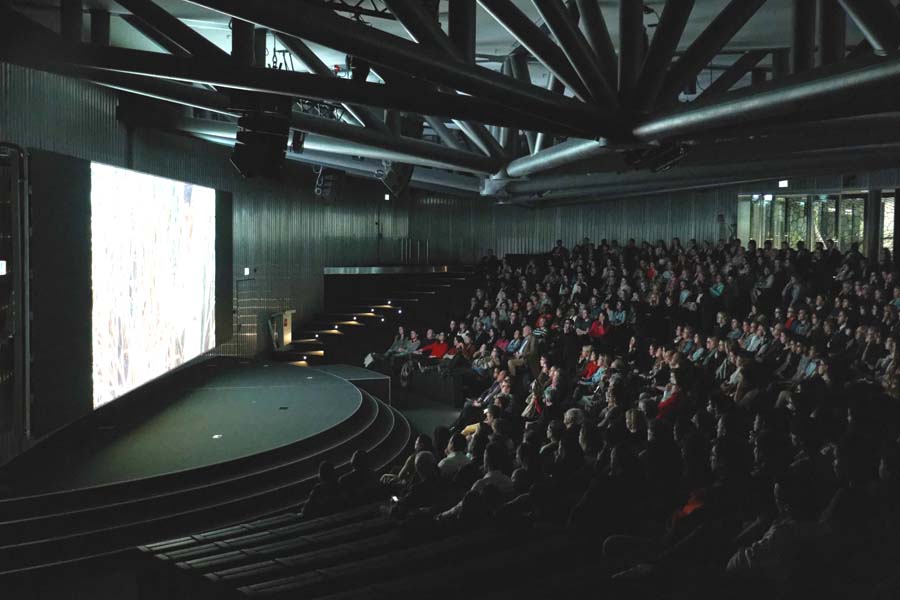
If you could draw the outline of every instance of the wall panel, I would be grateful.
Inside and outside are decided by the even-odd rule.
[[[548,251],[559,238],[570,246],[587,236],[597,243],[603,239],[625,241],[633,236],[637,241],[678,238],[684,239],[715,240],[726,234],[716,218],[718,214],[724,215],[726,223],[734,223],[737,205],[737,190],[732,187],[715,190],[651,196],[545,208],[533,208],[507,204],[498,206],[485,199],[461,199],[424,194],[417,196],[410,214],[409,236],[429,238],[432,251],[432,259],[439,262],[473,262],[492,247],[498,254],[515,253],[532,253]]]

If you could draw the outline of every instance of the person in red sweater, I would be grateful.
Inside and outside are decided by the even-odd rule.
[[[426,358],[441,359],[448,351],[450,347],[443,332],[438,334],[437,340],[436,340],[431,343],[421,347],[415,354],[421,357]]]
[[[596,320],[592,323],[588,332],[589,339],[594,347],[603,350],[607,350],[610,344],[612,328],[607,319],[606,311],[601,311],[598,315]]]
[[[657,419],[666,420],[674,420],[677,416],[680,410],[684,400],[684,393],[680,384],[681,375],[677,369],[672,369],[670,377],[670,382],[666,387],[661,401],[658,406]]]

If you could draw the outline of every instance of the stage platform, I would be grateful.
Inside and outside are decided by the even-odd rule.
[[[136,546],[248,520],[277,518],[300,509],[315,480],[319,464],[324,460],[332,462],[340,474],[347,470],[354,451],[367,450],[371,467],[381,471],[404,454],[412,438],[408,420],[375,395],[347,378],[363,376],[349,367],[326,370],[283,364],[217,357],[171,373],[106,406],[57,433],[0,470],[5,493],[0,502],[0,579],[13,574],[30,577],[46,566],[71,566],[129,556]]]
[[[360,407],[363,395],[347,380],[325,371],[283,364],[242,361],[211,361],[192,368],[202,370],[199,377],[177,378],[173,383],[164,383],[157,392],[169,398],[164,409],[135,423],[126,423],[119,427],[98,421],[96,435],[90,439],[74,437],[57,442],[52,439],[3,470],[3,478],[17,495],[83,488],[117,483],[195,469],[269,451],[326,432],[352,416]]]

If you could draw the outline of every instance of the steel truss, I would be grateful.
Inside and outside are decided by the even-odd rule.
[[[830,127],[846,128],[854,117],[874,116],[900,128],[900,13],[890,0],[794,0],[793,38],[777,48],[728,48],[729,44],[767,0],[731,0],[685,50],[679,49],[695,0],[667,0],[648,39],[641,0],[619,0],[620,49],[614,47],[599,0],[532,0],[544,23],[533,23],[512,0],[452,0],[446,32],[438,22],[435,0],[186,0],[232,19],[242,28],[240,54],[225,52],[151,0],[118,0],[127,13],[116,14],[167,51],[168,55],[108,47],[108,19],[97,19],[93,45],[81,43],[74,24],[83,7],[79,0],[65,0],[60,32],[50,31],[0,2],[0,60],[81,78],[121,91],[235,117],[233,95],[289,96],[296,101],[291,127],[306,135],[289,157],[365,175],[383,159],[417,166],[413,184],[471,194],[481,179],[481,194],[542,203],[721,182],[735,166],[727,160],[752,150],[757,170],[773,168],[772,176],[814,166],[815,143],[828,145],[826,167],[851,156],[871,156],[871,139],[847,134],[826,141],[819,134]],[[495,64],[499,71],[476,59],[476,2],[509,33],[520,46]],[[230,122],[128,115],[134,125],[179,131],[218,143],[230,143],[236,126]],[[273,33],[305,72],[263,68],[253,55],[261,31]],[[669,147],[679,149],[678,163],[665,177],[632,170],[646,166],[628,157],[664,155]],[[307,44],[314,43],[347,54],[354,64],[351,78],[337,77]],[[396,36],[373,27],[366,19],[399,20],[409,37]],[[681,93],[707,71],[715,78],[696,99]],[[846,22],[852,21],[866,39],[855,48],[847,48]],[[551,74],[547,86],[533,83],[529,64],[538,63]],[[408,113],[419,125],[414,135],[398,129],[399,113]],[[438,143],[420,139],[423,120]],[[737,91],[731,89],[752,76],[752,84]],[[800,147],[795,157],[781,150]],[[761,160],[767,153],[781,160]]]

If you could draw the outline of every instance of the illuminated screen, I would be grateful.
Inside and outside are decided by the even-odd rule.
[[[213,348],[215,344],[215,190],[100,164],[91,163],[92,331],[93,407],[98,407]]]

